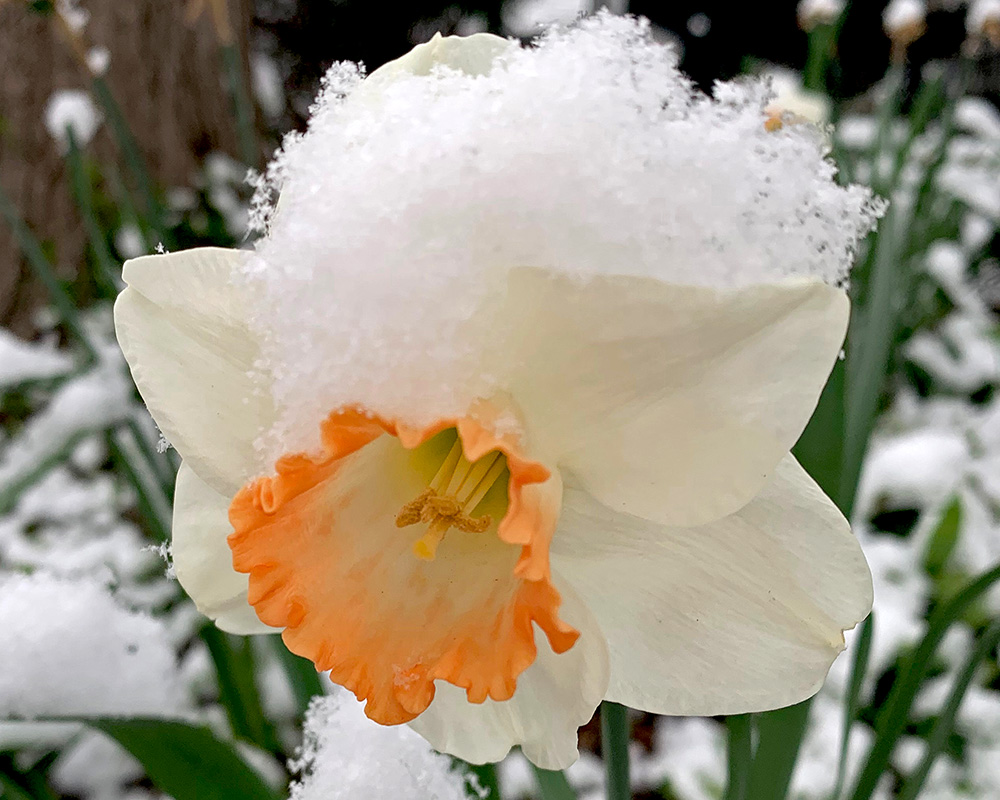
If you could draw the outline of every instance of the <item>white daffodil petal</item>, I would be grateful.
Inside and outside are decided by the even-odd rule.
[[[872,601],[871,576],[861,550],[845,519],[790,455],[758,497],[733,516],[696,528],[668,528],[606,508],[580,489],[567,488],[560,527],[553,542],[552,564],[578,591],[597,618],[610,645],[612,670],[608,699],[656,713],[705,716],[766,710],[799,702],[818,691],[834,658],[844,648],[843,630],[853,627],[869,613]]]
[[[234,571],[232,564],[232,554],[227,543],[227,536],[233,531],[228,519],[229,499],[216,491],[196,474],[186,463],[182,463],[177,475],[173,516],[172,559],[177,579],[202,613],[213,620],[223,630],[238,634],[273,633],[278,630],[261,622],[247,600],[248,576]]]
[[[581,632],[580,638],[570,650],[560,655],[553,654],[544,635],[536,628],[535,640],[538,650],[536,661],[519,677],[516,692],[510,700],[499,702],[488,699],[480,704],[469,703],[464,689],[439,680],[435,685],[436,693],[430,707],[409,724],[438,750],[449,753],[472,763],[497,762],[514,746],[520,744],[525,756],[544,769],[564,769],[578,759],[577,732],[591,717],[605,694],[609,674],[607,645],[594,617],[564,580],[554,574],[555,583],[564,600],[559,615]]]
[[[504,350],[495,356],[508,366],[510,389],[537,444],[577,477],[582,486],[608,507],[669,525],[700,525],[736,511],[756,494],[801,433],[812,412],[842,343],[850,309],[845,292],[809,278],[732,290],[673,285],[647,278],[596,277],[581,283],[537,268],[513,272],[503,316],[507,336],[497,336]]]
[[[232,495],[255,471],[254,439],[271,423],[272,411],[269,394],[256,386],[250,375],[258,348],[244,321],[246,303],[230,279],[245,253],[217,248],[202,248],[166,255],[148,256],[127,261],[122,274],[127,285],[115,304],[116,333],[139,391],[158,426],[192,469],[222,493]]]
[[[519,48],[516,43],[493,34],[479,33],[468,36],[443,36],[437,34],[427,42],[416,46],[403,56],[387,63],[376,70],[366,79],[366,83],[381,85],[407,75],[429,75],[437,67],[445,67],[472,75],[488,74],[497,58],[507,51]]]

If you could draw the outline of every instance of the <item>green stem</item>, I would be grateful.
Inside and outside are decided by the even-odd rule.
[[[839,800],[842,794],[846,776],[846,771],[852,727],[857,718],[861,691],[870,655],[874,624],[874,611],[861,625],[854,647],[854,656],[844,706],[843,728],[835,787],[831,796],[833,800]]]
[[[727,755],[728,773],[727,788],[723,800],[747,800],[747,795],[752,757],[752,717],[748,714],[730,716],[726,718],[727,734]]]
[[[109,438],[109,442],[112,456],[128,477],[137,494],[137,501],[143,520],[151,524],[153,537],[161,543],[170,540],[172,513],[169,497],[163,493],[163,489],[156,476],[145,461],[138,446],[127,428],[113,431]]]
[[[119,264],[112,254],[103,230],[98,221],[94,208],[91,184],[87,176],[82,156],[71,127],[67,127],[66,133],[68,145],[66,156],[74,197],[78,206],[97,266],[95,280],[108,297],[115,297],[122,287]]]
[[[928,737],[925,754],[917,768],[905,782],[898,796],[898,800],[916,800],[921,789],[937,758],[945,747],[954,728],[956,717],[963,699],[980,663],[989,657],[1000,641],[1000,620],[995,620],[980,639],[977,646],[966,662],[962,671],[956,679],[951,692]]]
[[[629,774],[629,746],[630,734],[627,708],[616,703],[605,701],[600,706],[601,732],[601,744],[607,779],[607,800],[630,800],[632,795]]]
[[[895,310],[904,285],[904,265],[900,264],[907,224],[907,219],[900,220],[898,206],[892,205],[881,223],[863,297],[854,306],[851,323],[851,334],[848,344],[849,359],[846,368],[846,414],[843,463],[838,497],[841,501],[841,510],[849,517],[852,511],[859,477],[868,443],[878,413],[879,401],[895,343],[898,315]]]
[[[156,196],[153,182],[140,149],[117,102],[106,81],[100,77],[95,77],[93,81],[93,92],[103,109],[126,165],[142,196],[145,207],[145,213],[150,225],[165,246],[169,248],[174,244],[164,222],[163,209]]]
[[[487,763],[488,764],[476,765],[468,764],[465,768],[475,775],[478,780],[479,788],[486,790],[486,796],[480,800],[501,800],[501,795],[498,776],[495,764]],[[479,797],[478,794],[472,796]]]
[[[958,715],[958,710],[980,663],[988,658],[1000,641],[1000,620],[996,620],[981,637],[976,648],[970,656],[956,679],[950,694],[927,739],[927,749],[918,767],[903,785],[898,800],[916,800],[937,758],[948,743],[948,738],[955,727],[955,719]]]
[[[565,776],[563,772],[547,770],[532,765],[540,795],[541,800],[576,800],[576,795]]]
[[[799,704],[760,715],[757,722],[759,740],[750,773],[747,797],[753,800],[784,800],[788,794],[788,789],[807,723],[811,699]]]
[[[228,81],[234,109],[241,156],[242,160],[247,166],[254,167],[258,166],[260,154],[256,138],[254,107],[248,89],[246,77],[239,48],[234,43],[221,46],[222,58]]]
[[[272,725],[263,712],[255,675],[255,664],[249,639],[224,633],[210,622],[202,627],[200,634],[210,652],[216,668],[221,702],[225,708],[235,735],[256,744],[267,752],[280,753],[281,749]]]
[[[899,673],[876,721],[876,737],[863,770],[851,795],[852,800],[868,800],[874,792],[879,779],[886,768],[892,753],[909,720],[911,706],[923,682],[935,651],[951,624],[963,614],[966,609],[1000,580],[1000,563],[967,585],[961,592],[934,612],[928,623],[928,631],[905,667]]]
[[[322,680],[315,666],[312,662],[293,653],[286,647],[279,635],[268,637],[273,643],[273,647],[281,662],[296,699],[299,715],[304,715],[314,697],[324,694]]]
[[[0,189],[0,214],[7,222],[33,274],[46,287],[50,300],[56,308],[62,323],[78,343],[92,362],[97,362],[97,353],[83,327],[74,301],[58,280],[39,242],[23,220],[1,186]]]

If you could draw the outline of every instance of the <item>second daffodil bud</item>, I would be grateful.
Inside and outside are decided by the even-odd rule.
[[[926,20],[927,10],[925,0],[891,0],[883,12],[883,29],[892,42],[892,60],[898,63],[904,60],[909,46],[920,38],[926,31]]]
[[[115,314],[118,337],[140,391],[159,427],[181,455],[172,525],[175,574],[200,610],[226,631],[281,634],[286,645],[366,702],[366,713],[381,724],[409,724],[437,748],[473,762],[498,761],[515,744],[541,768],[564,768],[577,758],[577,732],[604,698],[657,713],[710,715],[752,712],[797,703],[818,690],[849,629],[869,613],[871,575],[845,518],[790,455],[841,349],[850,309],[843,285],[856,248],[882,208],[865,188],[838,186],[821,133],[807,123],[765,131],[767,87],[746,82],[719,84],[711,98],[698,92],[642,20],[600,14],[525,46],[493,36],[438,37],[366,77],[358,65],[338,64],[328,74],[307,131],[284,142],[258,192],[254,216],[264,235],[251,250],[201,249],[129,260]]]

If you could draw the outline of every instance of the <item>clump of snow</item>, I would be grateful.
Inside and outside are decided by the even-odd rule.
[[[110,52],[107,47],[100,46],[91,48],[86,55],[86,62],[89,69],[94,76],[99,77],[103,76],[107,71],[110,65],[111,57]]]
[[[88,372],[65,381],[44,409],[32,417],[17,439],[0,453],[0,497],[7,490],[14,486],[39,465],[71,447],[84,432],[105,429],[126,418],[133,409],[131,388],[118,361],[110,361],[100,364]]]
[[[624,274],[704,286],[734,287],[806,276],[842,283],[860,240],[882,209],[867,188],[838,186],[822,133],[810,125],[790,125],[775,133],[765,130],[768,89],[762,81],[717,84],[714,99],[701,94],[678,69],[674,51],[653,41],[647,22],[599,13],[570,29],[553,29],[532,49],[509,43],[484,76],[441,67],[423,75],[397,73],[366,85],[357,66],[340,63],[328,73],[307,134],[288,138],[258,190],[255,222],[268,230],[241,277],[255,302],[250,322],[263,340],[261,367],[272,374],[283,449],[312,446],[319,421],[334,407],[356,403],[414,423],[466,411],[471,398],[491,396],[499,389],[479,355],[496,328],[489,319],[513,267],[543,267],[581,281],[597,275]],[[281,190],[277,210],[269,202]]]
[[[0,715],[27,717],[80,715],[141,715],[178,716],[185,708],[185,698],[177,674],[175,654],[162,621],[122,608],[102,585],[92,580],[67,580],[40,573],[31,575],[9,574],[0,578]]]
[[[955,111],[955,123],[960,127],[985,139],[1000,142],[1000,113],[993,104],[981,97],[963,97],[957,101]],[[997,0],[998,6],[998,20],[1000,20],[1000,0]]]
[[[101,124],[101,115],[87,92],[80,90],[56,90],[50,97],[46,107],[44,116],[46,129],[51,137],[65,150],[70,145],[67,131],[71,130],[76,143],[80,148],[90,142]]]
[[[908,358],[928,371],[945,386],[962,391],[973,392],[1000,379],[1000,356],[995,345],[992,325],[982,319],[953,313],[939,325],[936,331],[919,331],[908,341],[905,351]]]
[[[114,237],[115,247],[119,254],[126,259],[134,258],[146,254],[146,246],[141,232],[138,227],[132,224],[126,224],[119,228]]]
[[[422,798],[429,800],[466,800],[466,776],[452,768],[451,759],[433,751],[423,738],[406,726],[385,727],[371,721],[364,714],[361,705],[342,692],[334,696],[314,699],[307,714],[304,729],[304,743],[300,757],[290,766],[303,777],[291,786],[290,800],[368,800],[373,797]]]
[[[252,55],[250,60],[251,80],[256,100],[264,114],[269,118],[274,119],[280,116],[285,107],[286,100],[283,82],[280,70],[276,61],[266,54],[258,52]]]
[[[104,798],[120,798],[123,786],[144,777],[145,771],[142,764],[116,742],[98,731],[85,730],[71,745],[64,749],[53,765],[51,779],[54,787],[66,794],[79,797]]]
[[[30,343],[22,340],[6,329],[0,328],[0,389],[31,381],[50,379],[62,376],[71,371],[74,365],[72,355],[44,342]]]
[[[73,33],[77,34],[81,33],[89,21],[90,17],[90,12],[80,6],[79,0],[56,0],[55,7],[56,13],[64,20],[66,24]]]

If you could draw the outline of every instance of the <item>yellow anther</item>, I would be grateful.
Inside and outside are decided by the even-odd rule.
[[[465,457],[459,440],[454,445],[426,490],[413,500],[404,505],[395,518],[397,528],[421,523],[429,525],[428,531],[413,545],[414,552],[420,559],[433,560],[438,546],[449,529],[453,527],[464,532],[477,533],[485,532],[494,522],[489,514],[474,518],[469,512],[476,508],[505,468],[506,461],[499,452],[493,452],[472,464]]]

